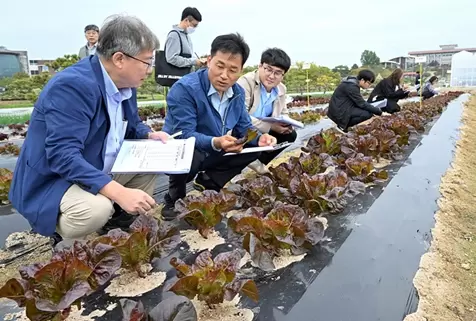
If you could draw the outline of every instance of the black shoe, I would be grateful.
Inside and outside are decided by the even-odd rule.
[[[115,212],[109,221],[100,229],[99,234],[107,234],[111,230],[119,228],[125,232],[129,232],[130,225],[134,222],[137,217],[126,212],[116,204],[114,204]]]
[[[56,231],[50,238],[50,245],[52,246],[53,250],[59,242],[60,243],[63,239]]]
[[[343,128],[339,126],[336,127],[336,128],[338,132],[342,133],[340,134],[344,134],[348,133],[348,129],[347,128]]]
[[[178,213],[175,209],[175,201],[174,203],[167,192],[164,197],[164,206],[162,209],[161,214],[163,219],[167,221],[169,221],[173,220],[177,217]]]
[[[198,191],[202,192],[205,190],[214,190],[218,192],[222,189],[204,172],[199,172],[201,173],[198,173],[193,183],[193,188]]]

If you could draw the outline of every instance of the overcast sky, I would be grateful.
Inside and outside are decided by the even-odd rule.
[[[83,29],[86,24],[96,24],[100,26],[106,17],[115,13],[125,13],[138,16],[158,35],[162,45],[171,26],[179,22],[182,9],[187,6],[196,6],[203,15],[203,22],[192,36],[195,50],[200,55],[209,52],[211,42],[217,35],[232,32],[241,32],[252,50],[247,65],[257,64],[262,51],[271,46],[280,47],[288,53],[293,61],[311,61],[324,66],[333,67],[340,64],[351,65],[360,61],[361,52],[366,49],[373,50],[383,60],[406,54],[410,51],[438,49],[440,44],[457,44],[461,47],[476,47],[475,33],[476,29],[476,0],[397,1],[381,0],[337,0],[329,1],[303,0],[283,1],[279,6],[280,0],[198,0],[194,1],[110,0],[46,0],[40,1],[26,0],[20,1],[2,0],[0,6],[0,44],[12,50],[28,50],[30,58],[53,59],[66,53],[78,53],[80,46],[85,44]]]

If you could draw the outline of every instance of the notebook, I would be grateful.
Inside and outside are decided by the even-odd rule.
[[[238,155],[242,154],[259,152],[264,151],[269,151],[283,149],[293,144],[288,142],[284,142],[273,146],[257,147],[253,147],[245,148],[239,153],[225,153],[224,156],[229,156]]]
[[[373,106],[381,109],[387,106],[387,99],[385,99],[378,101],[370,103],[373,105]]]
[[[277,117],[259,117],[257,118],[265,122],[279,122],[294,126],[294,127],[303,128],[304,128],[304,124],[301,122],[293,119],[286,115],[281,115]]]
[[[190,172],[195,146],[195,138],[191,137],[187,139],[172,139],[163,144],[161,141],[148,139],[136,140],[125,140],[122,145],[112,168],[111,173],[116,174],[155,174],[159,173],[172,174],[181,174]]]

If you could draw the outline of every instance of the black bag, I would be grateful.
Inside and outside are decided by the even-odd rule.
[[[168,63],[166,59],[166,55],[165,52],[166,48],[164,46],[164,50],[156,51],[155,76],[156,82],[160,85],[166,87],[170,87],[183,76],[190,73],[192,67],[184,67],[180,68]],[[190,58],[193,56],[190,54],[184,54],[182,41],[179,31],[173,30],[169,32],[176,32],[178,35],[180,43],[180,51],[179,56],[186,58]]]

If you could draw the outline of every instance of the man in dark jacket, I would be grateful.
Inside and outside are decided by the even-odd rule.
[[[248,129],[254,128],[249,115],[245,106],[245,96],[244,89],[236,83],[241,74],[244,65],[249,55],[249,47],[240,35],[236,34],[219,35],[212,43],[210,56],[208,58],[208,67],[187,75],[183,77],[172,86],[167,98],[168,113],[165,120],[164,131],[170,134],[182,132],[181,139],[192,137],[196,139],[194,156],[189,174],[169,175],[169,190],[165,197],[165,205],[162,211],[162,216],[166,219],[173,219],[176,214],[174,210],[175,202],[186,195],[186,184],[195,178],[194,187],[198,190],[213,190],[218,191],[230,180],[248,165],[259,157],[260,153],[247,153],[240,155],[224,156],[225,153],[240,153],[244,146],[238,142],[236,138],[243,138],[247,133]],[[276,145],[276,138],[266,133],[256,137],[250,144],[261,147]]]
[[[366,89],[375,81],[375,76],[373,72],[369,70],[361,70],[357,77],[350,76],[341,82],[332,95],[327,114],[330,119],[336,123],[338,128],[345,132],[347,132],[349,128],[369,119],[374,115],[382,115],[380,108],[376,107],[365,101],[360,92],[360,88]]]

